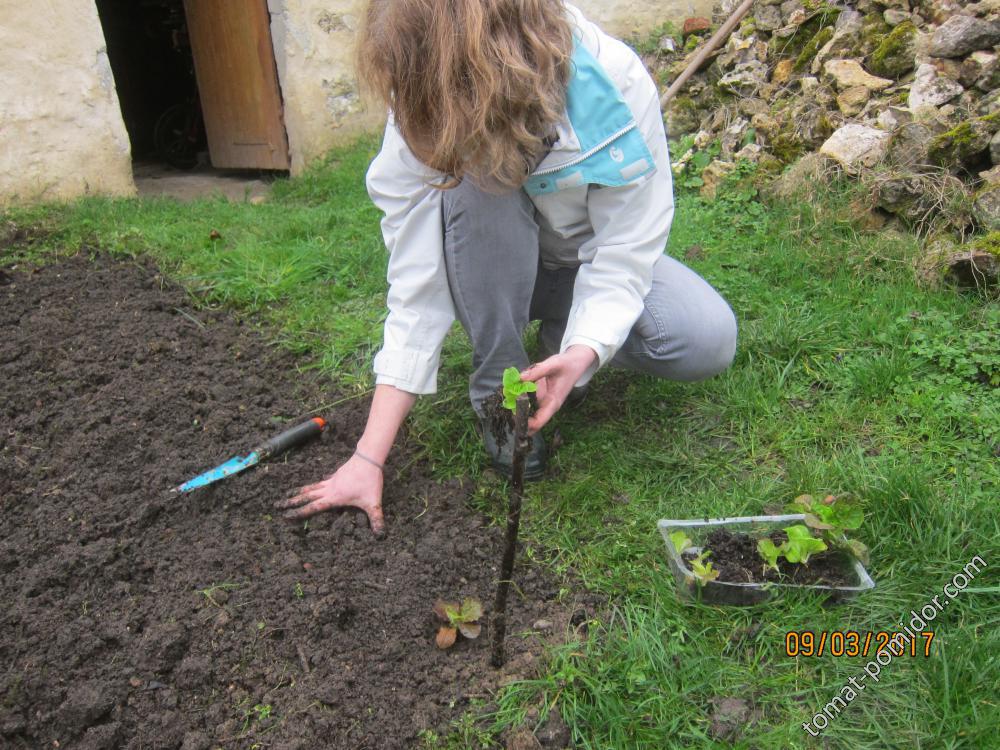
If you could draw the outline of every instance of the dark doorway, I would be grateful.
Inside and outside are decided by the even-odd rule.
[[[189,169],[207,161],[204,128],[201,123],[198,90],[182,0],[96,0],[125,124],[130,138],[134,161],[162,161],[180,169]]]

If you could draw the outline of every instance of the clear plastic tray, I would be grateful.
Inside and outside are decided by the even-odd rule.
[[[858,593],[875,588],[875,583],[861,562],[852,556],[847,555],[855,581],[852,585],[835,586],[822,584],[809,585],[768,582],[764,583],[711,581],[702,586],[674,547],[668,535],[673,531],[682,530],[691,538],[697,551],[703,539],[712,528],[722,526],[734,531],[759,536],[792,523],[805,521],[802,514],[778,515],[708,519],[662,519],[657,524],[667,548],[669,562],[681,597],[713,604],[750,605],[761,603],[784,590],[805,590],[826,593],[830,602],[839,603],[853,599]]]

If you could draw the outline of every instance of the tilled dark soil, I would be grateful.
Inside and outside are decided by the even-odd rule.
[[[170,495],[168,488],[282,430],[339,396],[296,373],[295,361],[265,345],[259,335],[224,313],[194,308],[186,295],[145,264],[79,257],[31,272],[7,268],[0,275],[0,516],[0,746],[20,748],[396,748],[416,746],[421,729],[442,727],[511,673],[524,673],[542,643],[530,625],[543,617],[559,628],[569,613],[554,601],[559,586],[534,569],[518,569],[507,646],[512,667],[500,674],[488,666],[488,631],[445,652],[435,649],[432,606],[437,598],[479,597],[489,616],[503,533],[465,506],[466,490],[459,484],[440,485],[426,479],[404,444],[389,461],[385,502],[388,536],[377,542],[361,512],[325,513],[306,524],[283,521],[270,505],[297,487],[323,477],[348,456],[364,425],[368,402],[358,399],[319,413],[335,426],[322,438],[272,462],[187,496]]]
[[[777,582],[801,585],[848,585],[854,583],[849,562],[837,551],[826,551],[811,555],[808,564],[793,564],[782,558],[778,560],[778,570],[767,567],[758,553],[756,539],[744,533],[733,533],[725,529],[717,529],[709,533],[703,547],[711,551],[710,560],[714,568],[719,570],[719,582]],[[788,539],[783,531],[776,531],[769,536],[775,544],[779,545]],[[686,560],[694,555],[688,554]]]

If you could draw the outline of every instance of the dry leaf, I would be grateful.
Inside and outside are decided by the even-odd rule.
[[[481,630],[481,626],[479,623],[471,622],[461,623],[458,626],[459,630],[464,637],[468,639],[476,639],[480,634]]]
[[[439,629],[436,638],[436,644],[438,648],[443,650],[449,648],[455,643],[457,635],[457,630],[454,628],[443,626]]]

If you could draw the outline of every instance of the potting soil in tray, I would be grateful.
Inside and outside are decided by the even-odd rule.
[[[753,583],[775,582],[800,585],[853,585],[855,581],[849,560],[840,552],[830,550],[811,555],[807,564],[793,564],[781,557],[778,562],[778,572],[767,566],[757,551],[757,539],[745,533],[734,533],[721,528],[710,531],[702,544],[702,549],[707,549],[711,553],[707,559],[719,573],[718,581],[730,583]],[[788,538],[779,530],[768,535],[778,546]],[[687,552],[682,557],[688,562],[694,557],[693,553]]]
[[[170,495],[167,489],[300,420],[339,396],[297,374],[295,360],[266,346],[259,335],[224,313],[194,309],[187,296],[146,264],[79,257],[31,272],[3,268],[0,305],[0,580],[4,595],[0,623],[0,747],[213,748],[389,748],[413,747],[421,729],[440,728],[467,708],[471,696],[486,697],[502,676],[488,665],[488,628],[478,641],[461,641],[448,652],[434,648],[433,601],[475,596],[490,610],[503,533],[466,507],[463,487],[429,481],[405,445],[398,448],[386,469],[385,507],[388,537],[377,542],[361,512],[322,513],[305,524],[283,521],[271,505],[304,484],[320,480],[349,456],[365,422],[368,402],[357,399],[320,413],[334,426],[324,437],[282,457],[190,495]],[[573,609],[553,603],[559,586],[535,569],[517,569],[507,649],[514,673],[522,673],[541,645],[529,624],[545,617],[558,633]]]

